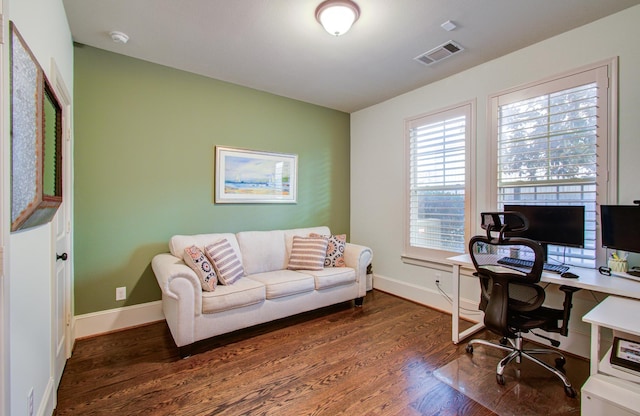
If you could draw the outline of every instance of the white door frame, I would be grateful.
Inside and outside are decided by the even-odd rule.
[[[4,3],[0,0],[0,95],[3,99],[0,104],[0,206],[2,214],[0,216],[0,416],[9,415],[10,408],[9,371],[9,339],[8,335],[9,327],[9,303],[8,262],[4,260],[8,258],[8,227],[4,225],[10,222],[10,206],[6,198],[8,194],[9,175],[5,175],[9,165],[9,130],[5,122],[6,110],[8,106],[8,87],[5,75],[5,40],[4,36],[6,24],[4,16]]]
[[[62,192],[63,202],[59,211],[54,219],[52,241],[53,258],[55,263],[52,269],[52,356],[53,373],[56,392],[64,364],[71,354],[73,344],[71,326],[72,315],[73,311],[72,304],[73,257],[72,252],[72,197],[73,193],[72,170],[72,98],[54,59],[51,58],[51,83],[62,109],[62,175]],[[56,306],[58,302],[57,279],[59,270],[64,274],[63,316],[64,328],[63,345],[59,345],[58,333],[56,329],[59,324]],[[67,253],[67,261],[57,260],[56,254]],[[62,243],[62,247],[58,245],[58,237]]]

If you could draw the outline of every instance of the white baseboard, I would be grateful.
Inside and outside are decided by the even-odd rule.
[[[41,416],[52,415],[56,406],[56,393],[54,389],[54,381],[52,377],[50,377],[44,392],[42,400],[36,412],[36,415]]]
[[[75,316],[73,326],[74,339],[84,338],[136,326],[163,320],[165,319],[162,309],[162,301],[155,301],[142,304]]]
[[[374,274],[374,288],[414,302],[423,305],[448,313],[452,314],[452,304],[443,294],[436,290],[434,290],[388,277]],[[460,307],[471,310],[477,310],[477,302],[462,298],[460,300]],[[466,314],[462,310],[460,316],[473,322],[478,322],[482,315],[480,314]],[[447,295],[451,298],[451,293]]]

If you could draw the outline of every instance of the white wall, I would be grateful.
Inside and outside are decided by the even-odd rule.
[[[487,136],[487,100],[489,95],[513,87],[542,79],[619,55],[619,203],[629,203],[640,198],[640,165],[637,160],[640,154],[640,55],[637,42],[640,37],[640,5],[447,78],[382,103],[352,114],[351,121],[351,238],[354,242],[369,245],[374,253],[373,266],[375,287],[442,309],[450,311],[449,303],[438,294],[434,281],[438,273],[446,291],[452,293],[450,268],[441,269],[404,264],[400,259],[403,253],[404,205],[404,148],[403,127],[404,119],[473,99],[477,99],[476,164],[476,188],[477,206],[471,215],[478,216],[480,211],[493,208],[488,196],[489,174],[489,144]],[[571,324],[572,336],[562,346],[588,357],[588,345],[584,345],[590,330],[578,317],[595,304],[591,293],[578,292]],[[477,305],[478,296],[477,281],[469,277],[462,280],[462,293],[464,298]]]
[[[3,321],[5,334],[8,338],[8,350],[3,351],[3,362],[8,363],[2,382],[4,386],[8,386],[8,394],[0,409],[0,414],[17,415],[27,415],[27,396],[32,387],[34,394],[34,414],[51,414],[55,401],[55,387],[52,381],[52,319],[51,315],[52,289],[52,229],[50,224],[9,235],[10,224],[9,203],[5,200],[2,207],[2,227],[8,265],[5,288],[8,292],[8,307],[4,304],[3,315],[8,310],[10,319]],[[9,38],[9,20],[13,21],[48,77],[51,77],[51,60],[54,59],[64,81],[70,89],[73,85],[73,46],[62,0],[4,0],[3,11],[5,18],[5,39]],[[2,179],[3,195],[9,196],[10,159],[7,151],[9,136],[9,71],[9,48],[5,46],[3,55],[2,104],[3,108],[2,155]]]

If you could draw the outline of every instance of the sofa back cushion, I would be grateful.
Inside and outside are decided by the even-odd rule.
[[[307,237],[313,233],[324,235],[330,235],[330,229],[324,225],[319,227],[303,228],[283,230],[263,231],[247,231],[236,233],[237,240],[240,248],[245,274],[248,275],[287,269],[293,241],[293,236],[300,236]]]
[[[234,249],[242,262],[242,257],[235,234],[227,233],[213,233],[209,234],[183,235],[176,235],[172,237],[169,242],[169,248],[172,255],[176,257],[183,258],[184,250],[192,245],[194,245],[204,251],[206,246],[226,238]]]
[[[272,231],[248,231],[240,232],[236,234],[242,257],[242,261],[246,275],[267,272],[284,269],[286,268],[286,257],[285,238],[283,230],[274,230]]]

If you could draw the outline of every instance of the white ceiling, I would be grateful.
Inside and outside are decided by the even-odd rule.
[[[340,37],[334,37],[325,32],[315,18],[315,9],[322,0],[63,0],[74,41],[102,49],[283,96],[347,112],[353,112],[412,90],[466,69],[640,3],[640,0],[355,0],[361,10],[361,16],[348,33]],[[413,58],[449,40],[459,43],[466,50],[428,67],[416,62]],[[125,32],[131,38],[126,45],[113,43],[108,33],[115,30]],[[439,26],[448,19],[459,26],[449,33]]]

